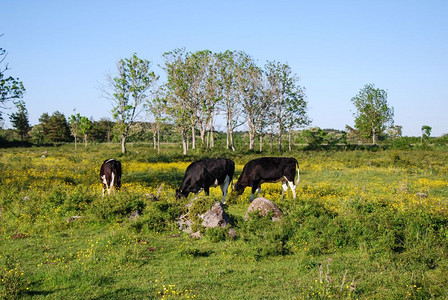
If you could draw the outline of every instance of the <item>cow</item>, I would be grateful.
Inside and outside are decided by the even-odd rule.
[[[119,190],[121,187],[121,179],[122,173],[121,162],[117,160],[113,159],[107,159],[102,163],[100,170],[100,178],[103,185],[102,196],[106,195],[105,194],[105,190],[109,195],[114,189]]]
[[[261,184],[265,182],[275,182],[282,181],[282,187],[283,191],[282,194],[288,190],[288,184],[292,191],[294,199],[296,196],[296,186],[299,182],[300,178],[298,161],[294,158],[288,157],[263,157],[249,161],[244,167],[242,172],[237,182],[234,187],[234,191],[237,195],[241,195],[248,186],[252,187],[250,202],[252,202],[254,198],[255,190],[260,194]],[[297,167],[297,179],[294,184],[294,180],[296,172]]]
[[[179,199],[183,197],[188,197],[189,193],[197,194],[203,190],[208,197],[209,194],[209,188],[218,186],[219,184],[223,194],[222,201],[224,203],[226,197],[229,184],[232,182],[235,168],[235,164],[232,160],[220,158],[218,159],[205,159],[192,162],[187,168],[179,189],[176,189],[176,198]]]

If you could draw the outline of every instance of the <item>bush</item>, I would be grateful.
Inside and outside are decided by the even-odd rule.
[[[13,258],[7,255],[1,265],[0,270],[0,299],[19,299],[29,288],[30,281],[24,276],[24,272],[20,270],[20,268]]]
[[[129,215],[133,211],[143,211],[145,204],[139,195],[134,195],[120,192],[106,197],[101,197],[92,202],[91,211],[95,216],[101,219],[110,220],[115,219],[119,219]]]

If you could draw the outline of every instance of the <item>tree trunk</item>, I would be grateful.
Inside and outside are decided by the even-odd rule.
[[[260,152],[262,152],[263,148],[263,136],[261,133],[259,136],[259,142]]]
[[[254,150],[255,136],[255,130],[253,122],[250,119],[248,126],[249,124],[249,150]]]
[[[157,128],[157,153],[160,154],[160,130],[161,129]]]
[[[123,155],[125,152],[126,154],[126,140],[127,136],[128,135],[124,134],[122,136],[121,147]]]
[[[157,140],[156,131],[153,131],[153,149],[156,150],[157,146]]]
[[[231,127],[230,130],[230,146],[233,152],[237,151],[236,150],[235,146],[234,145],[233,131]]]
[[[196,139],[195,130],[195,126],[193,126],[191,127],[192,139],[192,149],[195,150],[196,148]]]
[[[205,142],[206,136],[206,129],[201,124],[200,130],[201,146],[203,148],[207,147],[206,146],[206,140]]]
[[[77,150],[77,137],[78,136],[74,135],[75,143],[75,150]]]
[[[376,145],[377,141],[376,131],[374,127],[372,130],[372,139],[373,145]]]
[[[211,113],[210,124],[210,148],[214,148],[214,126],[213,122],[214,118],[214,109]]]
[[[184,129],[182,129],[182,141],[183,151],[183,155],[187,155],[187,146],[188,148],[187,142],[188,144],[186,130]]]
[[[291,129],[289,129],[288,132],[288,136],[289,152],[293,151],[292,150],[292,146],[291,144],[292,140],[292,136]]]
[[[281,124],[279,124],[278,133],[278,150],[281,154],[282,150],[282,133]]]
[[[84,140],[85,148],[87,148],[87,134],[84,134]]]

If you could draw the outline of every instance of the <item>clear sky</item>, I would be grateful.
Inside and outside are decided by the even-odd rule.
[[[11,70],[6,74],[20,78],[26,89],[25,100],[32,126],[43,113],[63,112],[67,117],[75,112],[98,120],[103,117],[111,118],[112,103],[100,96],[98,86],[104,82],[107,71],[114,74],[118,59],[130,57],[134,52],[140,57],[154,62],[154,72],[161,74],[162,54],[180,47],[193,51],[208,49],[212,51],[241,50],[251,55],[261,68],[268,59],[288,63],[300,78],[300,83],[306,90],[312,126],[341,129],[354,123],[354,107],[350,101],[366,83],[388,91],[388,101],[395,109],[395,124],[403,126],[403,135],[420,136],[422,124],[432,126],[432,136],[439,136],[448,132],[448,0],[408,0],[296,1],[252,0],[200,1],[190,0],[140,1],[86,0],[66,1],[0,0],[0,46],[8,51],[7,61]]]

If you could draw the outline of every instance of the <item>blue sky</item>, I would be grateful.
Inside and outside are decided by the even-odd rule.
[[[305,87],[313,127],[344,129],[346,125],[354,126],[353,107],[350,101],[366,83],[388,91],[388,100],[395,110],[395,124],[403,126],[403,135],[420,136],[422,124],[432,126],[432,136],[439,136],[448,132],[448,1],[377,1],[185,1],[64,1],[0,0],[1,15],[0,20],[0,46],[8,51],[7,61],[11,70],[6,74],[21,78],[27,91],[24,98],[32,125],[37,124],[41,113],[59,111],[68,117],[75,112],[98,120],[103,117],[111,118],[112,103],[100,96],[98,86],[104,82],[106,72],[114,73],[117,60],[131,56],[135,52],[140,57],[154,62],[154,72],[161,74],[162,53],[184,46],[189,51],[209,49],[216,52],[228,50],[241,50],[251,55],[262,67],[268,59],[288,63],[300,78],[300,84]]]

